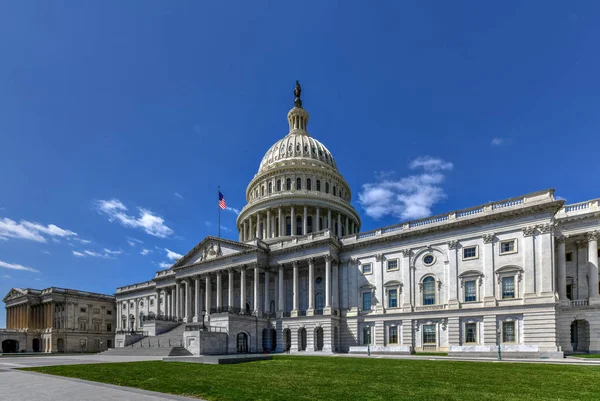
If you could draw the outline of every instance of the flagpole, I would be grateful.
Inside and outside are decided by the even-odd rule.
[[[219,202],[218,205],[218,212],[219,210],[218,219],[218,238],[220,238],[220,212],[221,208]],[[218,186],[218,200],[220,197],[220,186]]]

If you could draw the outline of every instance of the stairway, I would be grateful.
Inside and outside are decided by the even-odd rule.
[[[128,355],[135,356],[186,356],[192,354],[183,347],[183,334],[185,330],[185,324],[180,324],[172,329],[157,336],[147,336],[126,347],[114,348],[109,349],[101,353],[103,355],[117,355],[124,356]]]

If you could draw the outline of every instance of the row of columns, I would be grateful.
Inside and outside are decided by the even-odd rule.
[[[316,232],[328,228],[332,229],[337,227],[337,234],[343,231],[347,234],[358,232],[358,226],[354,220],[339,213],[332,219],[332,209],[326,209],[326,214],[322,214],[325,219],[321,227],[320,223],[321,217],[321,209],[317,207],[313,213],[309,214],[307,206],[300,207],[290,206],[289,213],[284,213],[283,207],[279,207],[271,213],[271,208],[264,211],[257,212],[245,219],[239,230],[239,241],[244,242],[256,239],[266,239],[287,236],[286,218],[290,216],[290,235],[294,236],[297,235],[297,212],[303,211],[302,218],[301,235],[305,235],[311,232]],[[312,226],[309,231],[308,220],[309,216],[313,218]]]
[[[594,231],[586,233],[585,241],[579,241],[575,243],[580,247],[587,243],[588,257],[588,269],[587,273],[588,277],[588,297],[594,302],[600,302],[599,287],[598,250],[598,240],[599,232]],[[566,244],[567,236],[556,236],[556,242],[558,243],[557,278],[558,293],[560,300],[567,300],[566,287],[567,287],[566,278]]]
[[[7,329],[42,329],[54,327],[54,304],[50,302],[46,303],[31,305],[29,303],[12,306],[6,308],[6,323]]]

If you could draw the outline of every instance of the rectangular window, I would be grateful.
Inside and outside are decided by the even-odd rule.
[[[431,324],[433,325],[424,325],[423,328],[423,343],[426,344],[436,344],[436,330],[435,325]]]
[[[362,273],[365,274],[371,274],[372,272],[372,265],[369,263],[365,264],[362,264]]]
[[[107,310],[106,313],[108,315],[112,315],[112,310]]]
[[[566,291],[566,295],[569,300],[573,300],[573,284],[567,284]]]
[[[573,253],[571,252],[567,252],[565,255],[565,259],[568,263],[569,262],[573,261]]]
[[[397,344],[398,342],[398,333],[397,326],[391,326],[389,327],[388,336],[388,343],[393,344]]]
[[[154,306],[154,299],[150,299],[150,306]]]
[[[87,329],[87,322],[85,321],[80,321],[79,324],[79,329],[82,331],[86,331]]]
[[[477,301],[477,290],[476,281],[474,280],[469,280],[471,281],[467,281],[464,283],[465,295],[465,302],[472,302]]]
[[[516,249],[515,240],[508,240],[506,241],[501,241],[500,246],[500,254],[505,254],[512,253],[516,252]]]
[[[367,326],[363,328],[363,345],[366,345],[371,344],[371,330],[370,326]]]
[[[107,323],[106,326],[106,331],[111,332],[112,330],[112,325],[111,323]]]
[[[372,293],[369,291],[370,292],[365,292],[361,295],[363,295],[363,310],[367,311],[370,310],[371,310],[371,297]]]
[[[502,280],[502,299],[508,299],[515,298],[515,294],[514,277],[503,277]]]
[[[477,257],[477,246],[471,246],[463,248],[463,260],[472,259],[478,258]]]
[[[466,323],[465,326],[465,342],[468,343],[477,343],[477,323]]]
[[[502,341],[506,343],[512,343],[516,342],[515,329],[515,322],[503,322],[502,325]]]
[[[388,306],[389,308],[393,308],[397,307],[397,289],[389,289],[388,292]]]
[[[399,270],[398,269],[398,261],[396,260],[388,260],[387,263],[387,271]]]
[[[81,307],[80,310],[81,313],[85,313],[87,312],[87,308],[83,307]]]

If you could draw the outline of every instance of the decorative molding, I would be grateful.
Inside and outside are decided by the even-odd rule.
[[[586,239],[588,242],[593,241],[597,241],[598,237],[600,233],[599,231],[590,231],[592,232],[588,232],[584,235],[586,235]]]
[[[555,237],[555,241],[559,244],[564,244],[568,238],[570,236],[566,235],[560,235]]]
[[[449,249],[454,250],[458,248],[459,246],[459,242],[456,240],[452,240],[447,242]]]
[[[411,250],[410,248],[406,248],[399,251],[403,254],[404,257],[410,257],[411,255]]]
[[[483,234],[483,239],[484,243],[492,243],[494,239],[495,235],[494,233]]]
[[[556,224],[552,223],[545,223],[547,224],[538,225],[537,228],[542,234],[548,233],[552,233],[554,230],[556,226]]]
[[[292,263],[292,267],[295,269],[297,269],[299,266],[299,262],[297,261],[293,261]]]
[[[442,282],[439,278],[438,280],[438,291],[440,291],[442,287]]]
[[[384,255],[382,254],[376,254],[375,257],[377,262],[380,262],[384,260]]]
[[[325,255],[325,261],[329,262],[331,263],[334,259],[331,255],[327,254],[329,255]]]
[[[585,241],[583,241],[579,240],[581,241],[576,241],[575,244],[576,248],[579,249],[586,248],[587,246],[587,242]]]
[[[522,228],[523,236],[531,236],[535,234],[536,226],[528,226]]]

